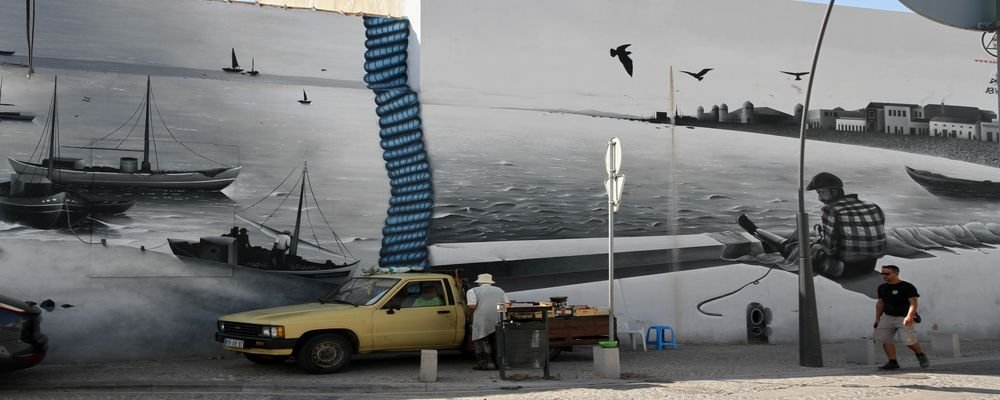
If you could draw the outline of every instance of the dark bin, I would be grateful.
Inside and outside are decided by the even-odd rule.
[[[548,309],[541,309],[541,318],[534,320],[505,320],[499,321],[496,329],[497,351],[497,364],[501,380],[506,378],[506,370],[517,369],[543,369],[545,378],[549,378]]]

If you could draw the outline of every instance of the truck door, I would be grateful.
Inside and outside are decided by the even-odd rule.
[[[381,350],[395,350],[443,347],[453,345],[457,327],[457,313],[453,298],[446,297],[443,282],[438,280],[430,280],[410,281],[402,287],[379,309],[374,311],[373,320],[373,333],[375,348]]]

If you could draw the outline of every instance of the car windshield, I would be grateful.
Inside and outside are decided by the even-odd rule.
[[[350,280],[334,292],[320,299],[321,302],[328,303],[348,303],[356,305],[373,305],[391,288],[396,285],[399,279],[387,278],[355,278]]]

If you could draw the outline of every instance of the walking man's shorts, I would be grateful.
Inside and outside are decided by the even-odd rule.
[[[879,323],[875,330],[873,337],[877,343],[892,343],[896,332],[898,331],[904,344],[908,346],[918,343],[914,325],[906,326],[903,324],[905,317],[884,315],[880,319]]]

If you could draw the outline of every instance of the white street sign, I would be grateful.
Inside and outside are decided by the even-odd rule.
[[[606,166],[606,170],[609,176],[617,174],[621,167],[621,162],[622,154],[620,140],[616,137],[612,137],[608,143],[605,161]]]

